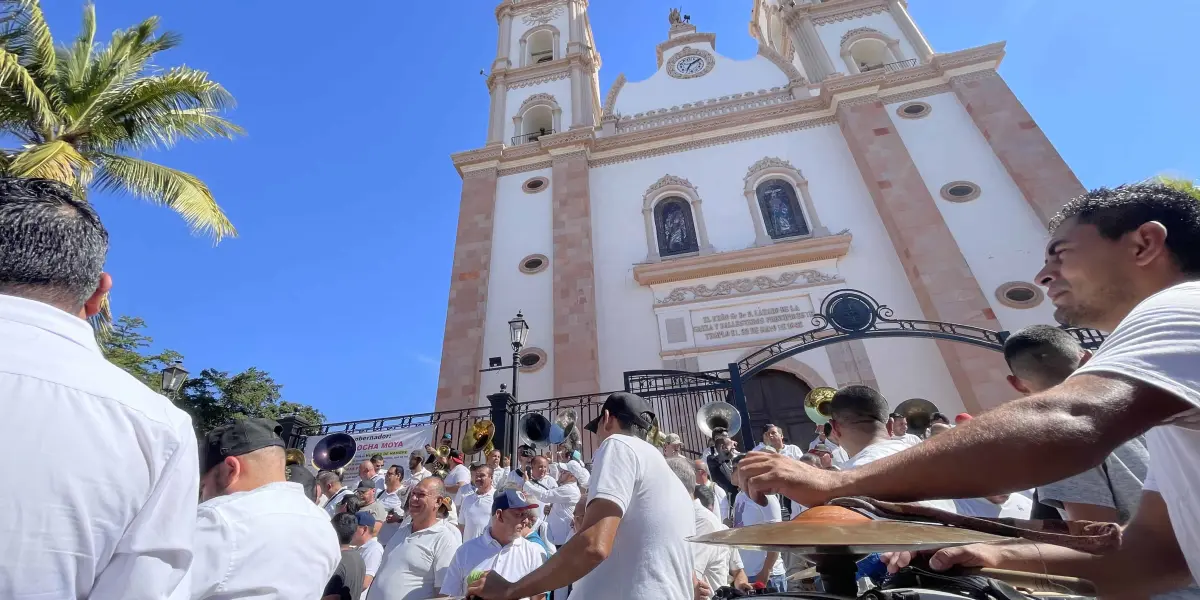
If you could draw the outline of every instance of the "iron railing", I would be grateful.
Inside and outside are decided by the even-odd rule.
[[[512,141],[513,146],[529,143],[536,141],[541,137],[555,133],[555,129],[540,128],[539,131],[515,136],[513,136]]]
[[[480,419],[491,419],[492,411],[490,407],[472,408],[388,417],[364,420],[327,423],[309,429],[304,436],[316,436],[339,432],[350,433],[361,433],[387,431],[433,425],[434,431],[431,443],[436,444],[446,432],[451,433],[455,444],[459,444],[467,433],[470,426]],[[289,446],[304,449],[306,440],[302,437]]]
[[[915,58],[883,64],[869,65],[859,67],[860,72],[863,73],[879,70],[883,70],[890,73],[916,66],[919,61]]]

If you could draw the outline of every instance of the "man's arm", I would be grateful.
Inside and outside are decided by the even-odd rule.
[[[197,513],[199,487],[197,443],[190,419],[184,418],[174,433],[179,443],[171,454],[147,500],[117,543],[113,556],[97,577],[89,597],[95,599],[188,598],[191,592],[187,573],[194,568],[195,554],[204,550],[196,545]]]
[[[755,577],[755,581],[766,584],[768,581],[775,563],[779,558],[779,552],[767,552],[764,561],[762,569]]]
[[[365,590],[369,588],[374,578],[374,575],[365,575],[364,578],[363,589]]]
[[[837,497],[861,495],[896,501],[978,497],[1024,489],[1065,478],[1099,464],[1115,447],[1191,406],[1160,389],[1116,376],[1083,373],[1043,393],[1015,400],[898,454],[846,471],[824,471],[774,454],[751,454],[738,466],[745,485],[756,498],[777,491],[806,506],[817,506]],[[944,477],[951,472],[959,476]]]

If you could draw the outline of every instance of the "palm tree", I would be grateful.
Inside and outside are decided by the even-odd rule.
[[[1156,182],[1161,183],[1177,190],[1188,194],[1200,201],[1200,185],[1191,180],[1164,175],[1160,175],[1153,178]]]
[[[159,18],[152,16],[130,29],[115,31],[107,45],[96,45],[95,6],[85,4],[81,31],[71,44],[56,46],[37,0],[0,0],[0,131],[20,142],[20,148],[0,149],[0,173],[9,176],[49,178],[70,185],[84,199],[89,188],[128,194],[168,207],[180,214],[194,231],[211,236],[215,242],[237,233],[205,184],[193,175],[137,157],[142,150],[172,148],[179,140],[232,139],[244,131],[218,114],[235,103],[233,97],[205,72],[183,66],[162,69],[153,64],[154,55],[180,45],[181,38],[173,32],[158,33]]]

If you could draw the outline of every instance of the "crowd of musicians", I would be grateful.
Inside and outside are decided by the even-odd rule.
[[[806,449],[788,443],[773,424],[753,433],[762,443],[743,450],[729,430],[712,429],[709,448],[684,448],[678,435],[668,435],[661,446],[645,440],[658,423],[647,401],[628,392],[610,395],[595,419],[583,425],[597,450],[587,460],[569,447],[523,445],[516,454],[413,451],[404,464],[386,464],[382,456],[360,457],[357,474],[289,465],[276,422],[259,419],[238,420],[197,438],[188,415],[104,358],[88,322],[114,283],[103,270],[109,237],[93,209],[61,185],[39,180],[0,179],[0,398],[10,459],[0,465],[0,596],[7,598],[242,598],[407,600],[437,597],[593,599],[730,597],[764,588],[782,591],[813,583],[791,576],[807,565],[801,556],[692,543],[689,538],[735,527],[783,521],[837,498],[857,496],[923,504],[945,512],[988,517],[1055,518],[1120,524],[1121,547],[1102,556],[1022,541],[880,555],[860,575],[881,578],[919,559],[938,571],[961,565],[992,567],[1086,578],[1110,597],[1191,596],[1200,565],[1200,201],[1158,183],[1100,189],[1069,201],[1051,222],[1044,267],[1037,275],[1060,323],[1112,332],[1093,355],[1060,327],[1032,326],[1010,335],[1004,348],[1009,383],[1025,397],[983,413],[912,424],[876,388],[845,385],[828,402],[828,417]]]

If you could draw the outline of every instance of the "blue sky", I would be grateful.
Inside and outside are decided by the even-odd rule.
[[[488,98],[479,70],[489,65],[496,49],[495,0],[326,3],[296,2],[98,0],[98,39],[153,14],[184,37],[184,46],[161,57],[162,65],[186,64],[212,72],[240,101],[230,117],[250,132],[242,140],[184,145],[157,159],[205,179],[239,230],[240,237],[219,244],[192,235],[172,212],[123,197],[92,196],[113,237],[108,268],[115,278],[114,310],[145,318],[157,345],[181,351],[193,373],[208,366],[235,372],[254,365],[283,382],[286,399],[315,405],[333,421],[423,412],[432,410],[461,185],[448,154],[483,145]],[[1113,185],[1163,172],[1200,177],[1200,120],[1193,111],[1200,86],[1193,49],[1200,2],[1183,1],[1132,3],[1125,0],[911,0],[910,10],[936,51],[952,51],[1006,39],[1009,50],[1000,71],[1087,187]],[[631,81],[643,79],[655,70],[654,45],[665,38],[668,9],[680,0],[596,0],[589,12],[602,58],[601,92],[623,71]],[[683,5],[701,31],[716,32],[719,53],[745,59],[756,50],[746,31],[752,0],[693,0]],[[66,41],[77,33],[81,1],[43,1],[56,38]]]

